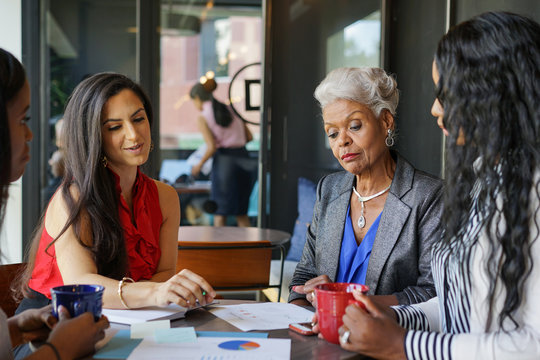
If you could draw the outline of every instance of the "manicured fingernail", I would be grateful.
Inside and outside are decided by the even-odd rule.
[[[297,291],[299,286],[294,286],[293,285],[292,290],[296,292]]]

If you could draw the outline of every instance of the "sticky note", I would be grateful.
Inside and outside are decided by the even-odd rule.
[[[142,338],[146,336],[153,336],[156,329],[170,329],[170,320],[160,320],[158,321],[152,321],[140,323],[136,323],[131,325],[131,339]]]
[[[127,359],[133,350],[138,346],[142,339],[130,339],[130,330],[127,329],[123,330],[119,330],[109,341],[109,342],[94,355],[94,359]]]
[[[196,333],[193,327],[184,327],[182,328],[156,329],[154,332],[155,339],[157,343],[193,343],[197,341]]]

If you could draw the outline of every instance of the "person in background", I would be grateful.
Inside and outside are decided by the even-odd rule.
[[[479,15],[452,28],[440,40],[436,51],[432,73],[437,95],[431,111],[446,136],[446,171],[448,178],[444,192],[444,236],[433,248],[432,267],[438,296],[422,304],[390,308],[380,306],[370,297],[355,293],[354,297],[365,305],[367,312],[356,306],[348,306],[341,331],[341,343],[344,348],[377,358],[398,359],[540,359],[540,262],[540,24],[520,15],[502,12],[490,12]]]
[[[56,122],[55,127],[55,142],[57,149],[53,153],[49,159],[48,163],[50,167],[50,171],[52,176],[49,180],[48,184],[43,190],[44,195],[43,198],[46,203],[48,203],[58,188],[62,181],[64,174],[65,170],[64,159],[64,153],[61,137],[63,126],[63,119],[61,118]]]
[[[62,142],[65,148],[65,180],[48,205],[41,225],[33,242],[27,270],[21,281],[22,292],[25,296],[18,309],[35,308],[51,302],[50,287],[66,284],[96,284],[105,286],[103,298],[105,308],[129,309],[150,306],[165,306],[172,303],[187,307],[211,302],[216,292],[202,277],[186,269],[176,272],[178,231],[180,219],[180,206],[176,191],[170,186],[147,177],[139,168],[147,161],[152,145],[150,128],[153,118],[151,104],[140,86],[125,76],[114,73],[100,73],[89,77],[78,85],[69,98],[64,115]]]
[[[70,320],[69,314],[64,307],[60,308],[59,319],[53,318],[50,305],[42,308],[24,311],[8,319],[0,308],[0,359],[13,359],[12,347],[31,341],[46,341],[26,359],[70,359],[82,357],[93,352],[95,344],[104,337],[104,330],[109,326],[107,318],[103,316],[96,323],[92,313],[86,313]],[[8,196],[9,184],[21,177],[30,158],[28,144],[32,139],[33,135],[27,124],[29,120],[27,114],[30,104],[30,88],[23,68],[19,61],[7,51],[0,49],[0,230],[3,223]]]
[[[399,97],[396,81],[381,68],[339,68],[331,71],[315,90],[315,97],[321,105],[325,131],[333,154],[345,171],[330,174],[319,181],[313,219],[307,231],[305,248],[290,285],[292,290],[288,301],[300,305],[315,305],[314,290],[316,285],[328,282],[351,282],[369,285],[369,294],[379,295],[379,301],[389,304],[408,304],[429,300],[435,293],[430,266],[430,251],[432,244],[440,238],[442,180],[416,169],[392,148],[394,144],[396,124],[395,115]]]
[[[253,185],[253,170],[245,144],[252,140],[252,134],[243,121],[238,117],[233,115],[229,107],[215,99],[212,94],[218,86],[211,73],[192,87],[190,91],[190,96],[196,107],[201,113],[197,120],[199,128],[207,145],[206,151],[198,163],[192,167],[192,175],[197,176],[206,160],[213,157],[212,170],[210,175],[211,183],[211,198],[216,204],[216,209],[214,213],[214,226],[225,226],[227,216],[232,215],[236,217],[238,226],[247,227],[251,225],[247,214],[250,196]]]

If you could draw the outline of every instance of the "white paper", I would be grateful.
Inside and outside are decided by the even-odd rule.
[[[162,360],[195,359],[208,360],[212,359],[227,360],[282,360],[290,359],[291,347],[291,339],[235,338],[226,338],[202,337],[198,338],[196,343],[159,343],[150,337],[146,337],[128,357],[128,360],[135,360],[158,359]]]
[[[244,304],[236,305],[224,305],[208,310],[216,316],[228,322],[243,331],[258,330],[270,330],[288,328],[289,324],[303,322],[312,322],[313,312],[293,304],[265,302],[267,303]]]
[[[157,321],[152,321],[148,322],[136,323],[131,326],[130,339],[138,339],[143,338],[149,336],[154,336],[155,330],[160,329],[170,329],[170,320],[161,320]]]
[[[107,316],[110,322],[130,325],[154,320],[172,320],[186,317],[185,313],[188,309],[175,304],[171,304],[166,307],[148,307],[144,308],[127,310],[107,309],[102,310],[103,315]]]

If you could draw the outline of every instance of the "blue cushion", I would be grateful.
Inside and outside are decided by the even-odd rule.
[[[312,220],[314,207],[316,199],[316,184],[305,178],[301,177],[298,180],[298,217],[296,220],[291,241],[291,246],[285,260],[299,261],[301,257],[306,239],[306,231]]]

